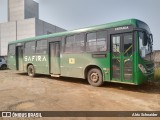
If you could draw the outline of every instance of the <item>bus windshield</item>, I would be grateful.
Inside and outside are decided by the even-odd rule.
[[[143,59],[147,60],[151,60],[152,46],[152,41],[153,43],[152,36],[153,35],[149,35],[145,32],[139,32],[139,49],[140,55]]]

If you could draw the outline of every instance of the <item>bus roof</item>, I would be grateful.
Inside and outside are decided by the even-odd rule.
[[[90,27],[80,29],[69,31],[62,32],[56,33],[45,35],[33,37],[19,40],[16,40],[8,43],[10,44],[23,42],[30,41],[34,40],[43,39],[54,37],[58,37],[62,36],[75,34],[77,33],[90,31],[102,29],[109,28],[118,27],[126,25],[130,25],[137,26],[137,21],[140,21],[136,19],[129,19],[125,20],[115,22],[109,23],[108,23],[100,25],[98,25]]]

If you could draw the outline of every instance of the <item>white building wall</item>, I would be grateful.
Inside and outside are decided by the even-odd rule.
[[[21,20],[24,19],[24,0],[8,0],[8,20],[11,21]]]
[[[10,22],[6,23],[2,23],[1,26],[0,34],[1,38],[1,44],[0,49],[1,53],[0,56],[6,56],[7,55],[7,51],[8,43],[9,42],[16,40],[16,22]]]
[[[8,18],[9,22],[3,23],[0,24],[0,56],[6,56],[7,54],[7,52],[8,42],[32,37],[48,34],[65,31],[65,30],[54,25],[48,23],[39,19],[39,4],[32,0],[8,0]]]
[[[39,4],[32,0],[8,0],[8,13],[9,21],[24,20],[22,19],[33,18],[39,18]]]
[[[35,18],[30,18],[32,19],[26,19],[17,21],[17,40],[18,40],[22,39],[36,36],[35,27]]]

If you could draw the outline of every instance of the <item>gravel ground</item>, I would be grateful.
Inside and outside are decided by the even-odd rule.
[[[21,73],[16,71],[7,70],[0,71],[0,111],[160,111],[160,83],[147,82],[143,84],[138,86],[128,85],[113,83],[107,83],[102,87],[94,87],[90,86],[86,80],[81,79],[69,78],[61,77],[56,79],[46,75],[40,75],[34,78],[29,77],[26,73]],[[70,117],[64,118],[25,118],[27,120],[33,120],[37,119],[39,120],[44,119],[44,120],[48,119],[50,120],[54,119],[58,120],[61,119],[67,120],[82,119],[86,120],[95,119],[95,120],[100,119],[106,120],[107,118],[92,118],[88,117],[78,118]],[[144,117],[146,118],[137,118],[141,120],[146,119],[150,120],[151,118]],[[15,120],[24,120],[24,118],[19,118]],[[126,118],[133,120],[136,118]],[[117,119],[112,117],[108,119]],[[124,119],[123,117],[118,119]],[[5,118],[0,118],[2,120]]]

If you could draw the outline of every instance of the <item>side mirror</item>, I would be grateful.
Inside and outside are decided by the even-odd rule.
[[[150,36],[150,40],[153,46],[153,35],[152,34],[148,35]]]
[[[143,36],[143,45],[146,46],[148,41],[148,38],[146,33],[144,33]]]
[[[141,55],[142,58],[145,58],[146,54],[146,48],[144,47],[142,47],[141,52],[142,52]]]

